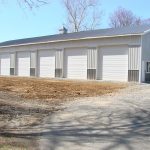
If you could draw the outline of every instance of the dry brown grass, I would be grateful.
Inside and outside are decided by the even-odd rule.
[[[128,85],[124,83],[120,83],[100,82],[85,82],[77,81],[57,80],[44,79],[34,78],[30,78],[10,77],[0,77],[0,91],[6,91],[16,93],[20,95],[22,97],[28,99],[62,99],[76,97],[86,97],[97,96],[102,95],[107,93],[111,93],[119,89],[125,88]]]

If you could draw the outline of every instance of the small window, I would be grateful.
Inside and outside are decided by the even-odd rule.
[[[147,62],[147,72],[150,72],[150,62]]]

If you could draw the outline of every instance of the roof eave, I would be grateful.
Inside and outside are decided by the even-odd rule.
[[[150,32],[150,29],[143,32],[145,33],[141,34],[144,35]]]
[[[122,35],[108,36],[104,36],[90,37],[81,38],[73,39],[58,40],[51,41],[41,42],[30,43],[20,44],[12,45],[4,46],[0,46],[0,48],[4,48],[15,47],[23,46],[32,45],[43,44],[54,43],[61,42],[74,41],[83,40],[90,39],[94,39],[109,38],[118,37],[133,36],[141,36],[142,34],[143,33],[140,33],[136,34],[126,34]]]

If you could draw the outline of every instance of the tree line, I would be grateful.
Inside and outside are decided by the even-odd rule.
[[[100,0],[61,0],[62,3],[64,8],[65,8],[67,15],[67,20],[66,25],[70,32],[76,32],[88,30],[91,30],[99,28],[102,19],[103,13],[103,12],[101,8]],[[124,26],[150,25],[150,18],[144,19],[135,15],[131,10],[126,9],[122,7],[118,7],[112,14],[110,14],[109,21],[109,25],[111,28],[126,27]],[[18,5],[24,5],[31,9],[50,3],[51,0],[18,0],[16,1],[20,4]],[[2,0],[4,1],[6,0]]]

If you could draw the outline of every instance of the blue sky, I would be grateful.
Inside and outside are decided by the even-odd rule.
[[[35,11],[30,11],[29,9],[21,8],[17,4],[16,0],[12,0],[10,1],[6,0],[6,2],[4,3],[0,3],[0,34],[0,42],[8,40],[18,39],[22,38],[40,36],[45,35],[49,35],[58,33],[58,29],[66,22],[66,17],[65,19],[66,14],[61,2],[61,0],[51,0],[51,3],[48,5],[46,5],[34,10]],[[110,26],[108,25],[109,19],[109,15],[119,6],[132,10],[136,15],[141,17],[144,18],[150,18],[150,1],[148,0],[101,0],[101,7],[103,11],[103,14],[100,28],[105,28]]]

